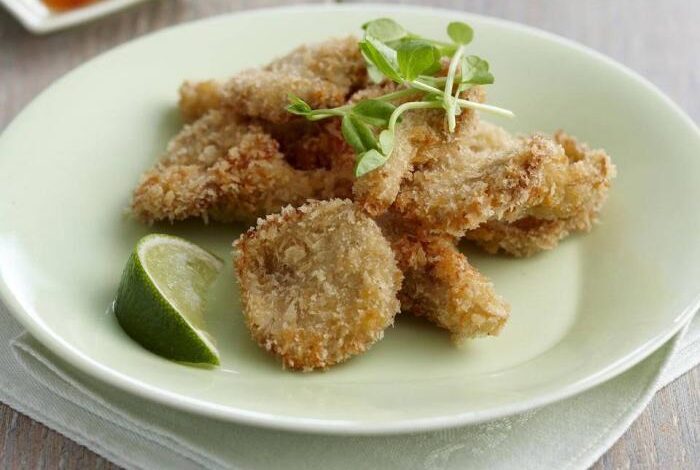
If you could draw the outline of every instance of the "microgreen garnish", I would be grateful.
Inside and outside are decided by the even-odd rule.
[[[382,74],[386,77],[398,83],[403,82],[398,70],[397,55],[396,51],[380,41],[370,36],[366,36],[359,44],[361,50],[366,61],[378,70]]]
[[[342,119],[341,129],[343,137],[354,149],[357,154],[360,155],[372,149],[376,150],[379,147],[377,141],[370,127],[359,119],[352,113],[347,113]]]
[[[477,56],[471,56],[463,57],[461,64],[462,73],[461,80],[461,84],[490,84],[494,83],[494,77],[489,71],[489,63]]]
[[[367,124],[378,127],[387,127],[392,114],[396,108],[391,102],[374,99],[368,99],[358,102],[352,109],[352,114]]]
[[[400,25],[393,20],[388,18],[380,18],[364,24],[362,27],[365,31],[367,35],[385,43],[399,40],[409,35],[408,32]]]
[[[436,64],[439,67],[440,54],[436,47],[432,45],[428,42],[420,39],[410,39],[401,43],[397,49],[397,59],[402,81],[413,81],[419,76],[431,70],[435,69]]]
[[[467,45],[471,43],[474,33],[470,26],[461,22],[451,22],[446,29],[451,42],[444,42],[422,37],[407,30],[390,18],[380,18],[363,24],[364,36],[358,45],[366,62],[370,79],[376,83],[380,83],[388,79],[400,85],[398,90],[378,97],[330,109],[313,109],[299,97],[290,94],[287,111],[314,120],[340,116],[342,136],[357,153],[355,175],[359,177],[384,165],[393,151],[396,128],[402,113],[415,109],[441,109],[445,111],[448,130],[454,132],[456,125],[456,118],[464,107],[510,117],[515,116],[511,111],[493,106],[466,100],[459,97],[460,93],[476,85],[492,84],[494,80],[487,61],[475,55],[465,55]],[[436,76],[442,69],[442,57],[450,58],[447,76]],[[390,102],[411,96],[412,100],[396,105]]]
[[[452,40],[454,42],[459,45],[467,45],[472,41],[473,37],[473,29],[468,25],[464,23],[460,22],[453,22],[448,25],[447,30],[447,34]]]

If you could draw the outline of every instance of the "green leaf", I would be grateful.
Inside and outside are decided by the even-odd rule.
[[[360,177],[384,165],[387,161],[387,157],[383,155],[378,151],[373,149],[363,153],[358,157],[355,169],[355,176]]]
[[[387,45],[396,50],[404,43],[415,40],[422,40],[434,46],[438,51],[441,57],[445,56],[449,57],[453,55],[458,46],[454,45],[454,44],[423,37],[409,32],[406,36],[397,41],[388,42]]]
[[[465,23],[461,22],[451,22],[447,28],[447,33],[450,38],[457,44],[464,45],[468,44],[472,41],[473,37],[473,30],[470,26]]]
[[[441,57],[451,57],[455,54],[458,46],[454,44],[436,43],[435,44]]]
[[[365,57],[365,61],[367,62],[367,71],[371,82],[375,84],[379,84],[383,82],[385,78],[384,74],[381,73],[378,68]]]
[[[489,71],[489,65],[487,61],[477,56],[472,55],[472,56],[463,57],[461,63],[462,74],[461,83],[467,83],[477,85],[490,84],[494,83],[494,77]]]
[[[298,115],[307,116],[312,112],[312,108],[307,103],[297,96],[293,94],[289,94],[288,97],[290,103],[286,108],[288,112]]]
[[[366,32],[369,35],[384,43],[398,40],[404,37],[408,34],[404,28],[393,20],[389,18],[381,18],[365,23],[362,27]]]
[[[434,46],[425,40],[416,39],[404,42],[397,48],[397,59],[400,72],[406,80],[413,80],[427,70],[434,68],[436,61],[439,61],[439,57],[435,50]]]
[[[441,59],[443,55],[439,47],[433,47],[434,61],[432,66],[422,72],[422,75],[426,75],[433,76],[441,70],[442,70]],[[455,52],[452,53],[451,55]]]
[[[352,108],[352,114],[362,121],[372,126],[381,127],[386,127],[392,114],[396,108],[395,106],[387,101],[372,99],[369,99],[361,101]]]
[[[370,128],[364,123],[350,114],[346,114],[342,119],[341,128],[342,134],[345,139],[353,148],[357,154],[361,154],[371,149],[377,149],[377,142]]]
[[[359,43],[360,48],[365,58],[379,70],[383,74],[388,78],[401,84],[402,80],[398,72],[396,52],[379,41],[369,36],[367,36],[364,40]]]
[[[394,142],[394,133],[386,129],[379,134],[379,146],[381,150],[384,155],[389,156],[393,150]]]

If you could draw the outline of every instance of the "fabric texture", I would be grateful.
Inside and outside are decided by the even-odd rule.
[[[646,407],[656,391],[700,362],[700,319],[693,320],[684,330],[644,361],[620,376],[573,398],[526,413],[482,424],[435,432],[393,436],[369,437],[328,436],[267,430],[213,420],[162,406],[104,385],[79,372],[55,356],[26,333],[0,303],[0,400],[12,407],[127,469],[167,468],[172,469],[247,469],[251,468],[282,469],[347,469],[360,467],[418,469],[546,469],[551,468],[576,469],[589,467],[617,440]]]

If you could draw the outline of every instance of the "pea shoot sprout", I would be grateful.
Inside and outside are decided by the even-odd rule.
[[[364,35],[358,46],[366,62],[369,76],[374,83],[380,83],[388,79],[398,84],[400,88],[396,91],[377,97],[330,109],[313,109],[299,97],[290,94],[290,103],[286,109],[291,113],[302,116],[312,121],[335,117],[341,118],[341,130],[344,138],[357,154],[355,176],[359,177],[384,165],[392,153],[396,128],[402,114],[406,111],[420,109],[444,109],[449,132],[455,132],[456,118],[464,108],[487,112],[508,117],[515,117],[511,111],[502,108],[459,98],[461,93],[473,86],[492,84],[494,80],[487,61],[475,55],[466,55],[467,45],[472,41],[474,33],[470,26],[461,22],[452,22],[447,27],[447,34],[452,42],[445,42],[424,38],[408,31],[392,19],[380,18],[363,24]],[[436,76],[442,69],[442,57],[451,58],[446,77]],[[396,105],[391,102],[410,97],[416,99]]]

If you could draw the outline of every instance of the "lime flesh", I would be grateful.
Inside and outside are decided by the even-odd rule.
[[[128,335],[148,350],[169,359],[183,362],[219,365],[219,355],[213,342],[205,331],[204,312],[207,291],[218,275],[223,265],[222,261],[212,254],[183,239],[169,235],[153,234],[141,239],[130,256],[124,269],[114,305],[114,311],[119,323]]]

